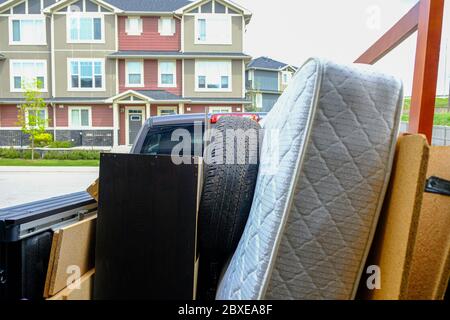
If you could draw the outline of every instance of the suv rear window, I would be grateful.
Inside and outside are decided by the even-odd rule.
[[[202,156],[203,152],[203,126],[202,129],[202,133],[201,137],[194,137],[194,124],[184,125],[170,125],[155,127],[151,128],[148,133],[145,139],[143,146],[141,150],[141,154],[152,155],[171,155],[173,148],[182,141],[172,141],[172,134],[175,130],[180,129],[184,129],[190,132],[191,138],[191,156]],[[202,150],[200,154],[195,155],[196,147],[195,149],[196,144],[199,150]]]

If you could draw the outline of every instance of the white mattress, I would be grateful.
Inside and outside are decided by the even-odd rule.
[[[371,243],[388,182],[392,165],[403,97],[401,82],[393,77],[375,72],[368,66],[343,66],[328,61],[310,59],[299,70],[286,90],[263,123],[265,134],[262,149],[260,170],[253,203],[246,227],[237,249],[219,285],[216,299],[349,299],[354,298]]]

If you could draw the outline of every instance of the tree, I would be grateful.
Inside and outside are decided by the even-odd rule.
[[[37,137],[46,133],[46,127],[48,122],[45,116],[45,112],[46,104],[41,96],[41,92],[38,88],[42,87],[41,83],[37,80],[30,84],[23,84],[25,103],[21,105],[18,117],[18,125],[20,126],[23,133],[29,135],[31,150],[31,158],[34,160],[35,141]]]

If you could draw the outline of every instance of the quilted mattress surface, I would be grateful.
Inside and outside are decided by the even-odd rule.
[[[265,134],[262,149],[260,169],[252,208],[243,236],[221,280],[216,298],[222,300],[233,299],[354,299],[373,236],[389,178],[394,154],[403,97],[402,83],[393,77],[376,72],[369,66],[342,66],[329,61],[310,59],[302,66],[263,123]]]

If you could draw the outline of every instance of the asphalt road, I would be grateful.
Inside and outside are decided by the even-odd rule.
[[[26,203],[47,198],[85,190],[98,176],[99,168],[89,167],[0,167],[0,208],[10,207],[14,205]]]

